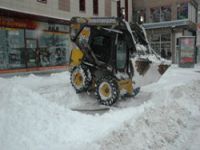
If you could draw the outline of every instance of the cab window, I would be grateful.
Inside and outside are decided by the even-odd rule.
[[[116,56],[117,58],[116,63],[117,61],[117,68],[120,69],[124,69],[126,65],[126,56],[127,58],[126,50],[127,46],[125,41],[121,40],[119,40],[117,44]]]

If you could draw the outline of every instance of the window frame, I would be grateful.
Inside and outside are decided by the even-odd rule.
[[[160,9],[160,21],[161,23],[163,18],[164,20],[165,21],[171,21],[172,19],[172,6],[170,5],[163,5],[165,6],[161,6]],[[161,15],[164,15],[163,11],[164,9],[162,8],[166,8],[165,9],[167,8],[170,9],[170,19],[168,20],[163,16]]]
[[[94,15],[98,15],[99,13],[99,0],[93,0],[93,13]]]
[[[152,23],[164,22],[167,21],[172,21],[172,6],[170,5],[162,5],[164,6],[154,7],[150,8],[150,12],[151,20]],[[163,8],[169,8],[170,10],[170,20],[164,20],[162,19],[167,19],[162,16],[163,14]],[[155,12],[156,9],[159,10],[159,19],[155,21],[154,22],[153,17],[152,13],[153,11],[151,10],[154,10]]]
[[[167,56],[168,51],[169,52],[172,53],[171,49],[172,47],[172,34],[168,32],[164,32],[162,33],[157,33],[151,36],[150,43],[152,48],[160,55],[161,55],[161,52],[163,48],[165,48],[167,49],[164,49],[166,55],[166,59],[171,60],[172,58],[172,56],[168,57],[170,56]],[[163,40],[163,36],[167,36],[165,35],[169,35],[170,40]],[[157,36],[158,38],[158,40],[153,40],[153,36]],[[166,45],[169,45],[168,49],[166,46]],[[158,48],[155,48],[156,47]]]
[[[47,0],[37,0],[37,2],[45,4],[47,4]]]
[[[177,14],[176,19],[178,20],[189,19],[189,3],[187,2],[181,2],[183,3],[178,3],[176,6],[176,16]],[[179,18],[181,17],[179,16],[181,12],[178,11],[178,9],[182,6],[180,5],[184,5],[187,4],[187,17],[183,18]]]
[[[82,12],[86,12],[86,1],[84,0],[79,0],[79,11]]]
[[[70,12],[70,0],[58,0],[58,9],[62,11]]]

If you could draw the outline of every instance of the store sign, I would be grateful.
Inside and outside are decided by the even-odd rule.
[[[101,17],[103,18],[100,17],[98,18],[89,18],[88,20],[88,24],[93,24],[91,25],[95,24],[96,26],[96,24],[101,25],[112,25],[117,23],[117,20],[114,18],[105,18]]]
[[[8,27],[13,28],[23,28],[36,29],[37,27],[37,23],[33,21],[27,20],[23,20],[11,18],[7,18],[7,17],[0,16],[0,26]]]
[[[180,37],[180,46],[179,61],[180,59],[179,64],[179,66],[182,67],[194,67],[194,60],[195,44],[195,37],[191,36],[189,37]]]

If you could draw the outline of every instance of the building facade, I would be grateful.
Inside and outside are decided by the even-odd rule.
[[[197,43],[196,41],[197,47],[197,63],[200,63],[200,1],[198,1],[198,19],[197,32]]]
[[[70,27],[70,21],[71,17],[75,16],[90,17],[105,17],[116,16],[120,14],[121,8],[124,8],[125,12],[125,17],[128,21],[132,21],[132,0],[13,0],[0,0],[0,73],[6,70],[21,69],[40,68],[56,66],[62,66],[66,65],[69,61],[70,49],[70,39],[69,35]]]
[[[133,20],[136,21],[142,16],[144,20],[144,27],[146,28],[149,40],[150,40],[152,48],[159,54],[168,59],[172,60],[173,63],[178,63],[179,43],[179,37],[186,36],[196,36],[197,17],[198,3],[194,0],[161,0],[163,1],[157,0],[134,0],[133,3]]]

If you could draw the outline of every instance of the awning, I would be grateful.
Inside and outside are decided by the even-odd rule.
[[[147,29],[151,29],[166,28],[174,28],[184,26],[189,26],[190,28],[194,28],[195,31],[196,29],[196,24],[189,20],[189,19],[185,19],[183,20],[167,21],[163,22],[149,23],[147,23],[143,24],[144,28]]]

